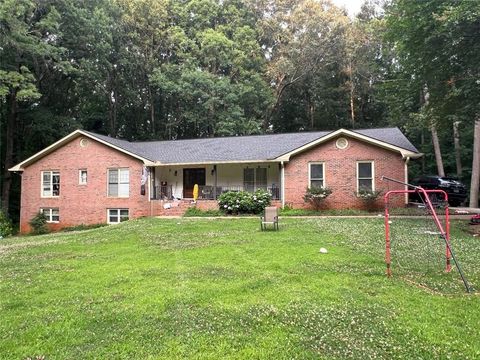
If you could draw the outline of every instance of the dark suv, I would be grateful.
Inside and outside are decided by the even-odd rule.
[[[431,176],[422,176],[412,180],[411,184],[422,187],[426,190],[442,190],[446,192],[448,196],[448,201],[451,206],[456,206],[460,205],[465,202],[468,196],[466,186],[454,178],[449,177]],[[439,198],[441,195],[432,194],[430,197],[433,203],[434,201],[443,200]],[[411,194],[411,200],[420,200],[417,194]]]

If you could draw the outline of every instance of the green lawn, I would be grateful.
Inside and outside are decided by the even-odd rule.
[[[384,276],[384,232],[382,219],[282,219],[280,232],[261,232],[258,219],[185,219],[143,219],[103,228],[78,232],[6,239],[0,241],[0,356],[3,360],[42,356],[46,359],[176,359],[343,359],[480,358],[480,297],[476,294],[466,295],[456,271],[445,275],[433,252],[429,263],[426,247],[412,242],[412,258],[403,257],[399,265],[394,264],[394,278]],[[480,287],[480,240],[465,233],[459,223],[453,223],[453,242],[471,283]],[[407,235],[418,220],[408,220],[402,225]],[[328,248],[328,254],[319,253],[320,247]]]

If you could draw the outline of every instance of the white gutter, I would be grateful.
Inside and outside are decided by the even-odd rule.
[[[407,183],[408,183],[408,164],[410,161],[410,156],[407,156],[405,159],[404,172],[404,182]],[[409,194],[407,193],[405,193],[405,199],[404,197],[405,204],[408,204],[408,200]],[[408,190],[408,186],[406,184],[405,186],[405,190]]]

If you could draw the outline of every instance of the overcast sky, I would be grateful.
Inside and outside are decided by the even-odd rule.
[[[359,12],[359,11],[364,0],[332,0],[334,4],[340,7],[346,7],[350,16],[352,16]]]

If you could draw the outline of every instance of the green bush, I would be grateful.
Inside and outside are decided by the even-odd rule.
[[[49,230],[47,226],[47,217],[41,212],[39,212],[30,220],[29,225],[30,225],[32,229],[32,233],[37,235],[41,234],[45,234],[49,232]]]
[[[322,203],[332,192],[333,191],[329,188],[325,187],[312,187],[308,188],[307,186],[306,192],[303,198],[305,202],[309,203],[317,210],[319,209]]]
[[[366,189],[360,189],[359,191],[355,193],[357,197],[358,197],[364,201],[368,202],[372,202],[376,200],[382,193],[382,191],[374,191]]]
[[[271,202],[271,195],[267,191],[259,189],[253,193],[242,191],[237,192],[231,191],[221,194],[218,200],[220,210],[228,214],[259,214],[264,211],[265,207],[269,206]]]
[[[13,228],[10,219],[6,216],[2,210],[0,210],[0,238],[5,237],[6,237],[12,234],[13,230]]]
[[[211,217],[220,216],[224,215],[224,213],[217,209],[202,210],[195,207],[189,207],[186,212],[185,211],[184,217]]]

